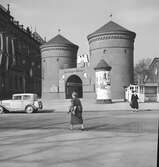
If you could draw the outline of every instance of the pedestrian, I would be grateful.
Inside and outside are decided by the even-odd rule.
[[[77,125],[80,124],[81,126],[81,130],[84,130],[83,120],[82,115],[83,109],[80,99],[78,98],[78,94],[75,92],[72,93],[71,105],[69,109],[69,112],[67,112],[71,114],[70,127],[71,131],[73,129],[73,125]]]
[[[133,91],[132,93],[130,105],[133,109],[133,113],[135,110],[137,112],[139,107],[138,103],[138,99],[139,99],[137,94],[136,91]]]

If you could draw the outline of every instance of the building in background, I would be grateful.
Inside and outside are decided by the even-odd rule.
[[[159,58],[157,57],[155,58],[154,58],[149,67],[149,75],[146,77],[145,82],[146,83],[135,85],[131,85],[125,89],[125,99],[129,101],[131,100],[132,91],[136,91],[138,95],[140,103],[141,102],[159,102]]]
[[[7,9],[0,5],[0,98],[2,99],[11,97],[12,94],[15,93],[29,92],[36,93],[40,96],[41,94],[41,62],[40,45],[44,42],[43,40],[37,32],[32,33],[28,26],[26,29],[24,26],[19,24],[19,22],[14,20],[14,18],[10,15],[9,4]]]
[[[134,41],[136,34],[133,32],[126,29],[112,21],[109,22],[88,36],[89,48],[89,56],[85,54],[77,57],[78,46],[74,44],[65,38],[61,35],[57,35],[48,42],[41,46],[42,62],[42,98],[49,99],[58,99],[56,98],[66,99],[70,98],[73,91],[77,92],[80,98],[89,99],[96,99],[97,95],[96,89],[96,84],[95,69],[100,61],[102,60],[108,63],[111,68],[110,75],[111,85],[110,92],[111,96],[109,100],[110,101],[113,99],[125,99],[125,87],[126,87],[133,83],[133,75],[134,53]],[[101,79],[105,79],[105,73],[103,73],[103,78],[101,75]]]
[[[149,71],[150,74],[147,79],[147,82],[156,83],[158,83],[159,85],[159,57],[155,57],[157,58],[154,58],[149,67],[150,73]]]
[[[146,98],[144,99],[148,101],[159,102],[159,58],[157,57],[153,59],[149,67],[149,77],[148,75],[144,85],[145,87],[145,96]]]

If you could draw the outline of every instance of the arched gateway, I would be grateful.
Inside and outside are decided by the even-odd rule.
[[[77,92],[78,93],[78,97],[81,98],[83,97],[82,81],[77,75],[76,75],[71,75],[67,80],[65,86],[66,99],[70,99],[73,91]]]

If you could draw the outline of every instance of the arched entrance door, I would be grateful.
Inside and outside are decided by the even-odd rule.
[[[68,99],[72,98],[72,92],[74,92],[74,91],[78,93],[78,97],[81,98],[83,97],[82,82],[82,80],[77,75],[73,75],[69,77],[66,83],[65,87],[66,99]]]

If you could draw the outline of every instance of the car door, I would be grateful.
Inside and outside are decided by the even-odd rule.
[[[21,95],[17,95],[13,97],[11,104],[12,111],[21,111],[22,109],[22,96]]]
[[[32,95],[23,95],[23,99],[22,106],[23,110],[25,110],[25,108],[28,104],[29,105],[33,103],[33,99]]]

